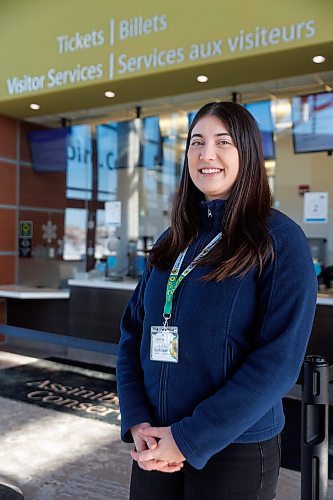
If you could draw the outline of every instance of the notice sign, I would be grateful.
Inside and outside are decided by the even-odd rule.
[[[304,222],[311,223],[328,223],[328,192],[308,192],[304,194]]]
[[[19,256],[22,257],[31,257],[32,243],[33,228],[33,224],[32,221],[20,221],[20,225],[19,248]]]
[[[33,225],[32,221],[21,221],[20,224],[20,237],[23,237],[32,238],[33,232]]]
[[[108,201],[110,202],[105,202],[105,223],[112,226],[117,227],[121,226],[121,202],[119,201]]]

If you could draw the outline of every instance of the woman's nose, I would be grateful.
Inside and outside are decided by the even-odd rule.
[[[203,161],[206,161],[215,160],[217,155],[216,154],[215,144],[207,143],[206,143],[201,151],[200,155],[200,159]]]

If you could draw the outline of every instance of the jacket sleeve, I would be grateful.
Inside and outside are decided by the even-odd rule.
[[[137,424],[145,422],[152,423],[151,418],[146,400],[143,379],[143,373],[140,360],[140,348],[142,333],[144,313],[143,304],[143,299],[145,287],[150,273],[149,268],[147,267],[128,304],[123,315],[120,326],[121,332],[117,361],[117,382],[120,405],[121,417],[121,437],[124,442],[133,442],[130,430],[131,427]]]
[[[172,434],[177,445],[190,464],[200,470],[211,456],[226,447],[264,416],[296,382],[302,364],[312,327],[316,304],[317,282],[307,241],[301,228],[294,223],[288,222],[271,234],[275,257],[273,263],[269,258],[258,281],[257,310],[255,329],[256,344],[252,351],[246,356],[241,365],[226,383],[211,396],[200,403],[191,415],[171,425]]]

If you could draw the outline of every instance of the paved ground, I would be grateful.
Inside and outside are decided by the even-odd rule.
[[[78,417],[4,398],[0,398],[1,415],[0,428],[0,477],[19,486],[23,492],[26,500],[124,500],[128,498],[128,485],[130,465],[129,447],[119,441],[119,427],[97,421]],[[277,500],[300,500],[300,473],[282,469],[280,475]],[[33,358],[0,350],[0,369],[23,363],[33,362]],[[329,498],[333,498],[333,481],[329,481]]]

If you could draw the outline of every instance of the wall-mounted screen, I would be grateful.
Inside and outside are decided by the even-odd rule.
[[[328,151],[333,151],[333,92],[328,92],[294,97],[292,100],[292,110],[294,153],[304,153]]]
[[[28,137],[30,148],[33,167],[36,172],[62,172],[66,171],[67,161],[67,141],[69,133],[69,129],[65,128],[57,128],[55,129],[48,129],[32,131],[28,133]]]
[[[261,136],[263,147],[263,151],[265,160],[272,160],[276,158],[275,151],[275,147],[273,135],[274,127],[269,100],[265,101],[260,101],[246,104],[245,107],[252,115],[254,117],[258,124]]]
[[[192,111],[187,114],[188,118],[189,126],[190,126],[194,118],[197,113],[198,110],[194,111]]]

